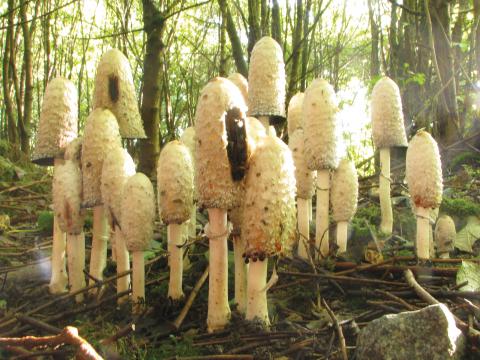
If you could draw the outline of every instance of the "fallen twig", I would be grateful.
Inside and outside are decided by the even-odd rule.
[[[327,303],[324,299],[322,299],[322,303],[329,316],[334,324],[336,328],[339,339],[339,343],[343,360],[348,360],[348,356],[346,348],[346,343],[342,328],[339,324],[337,319],[334,313],[330,308]]]

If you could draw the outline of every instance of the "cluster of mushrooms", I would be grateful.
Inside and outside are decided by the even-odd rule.
[[[157,198],[160,219],[167,227],[170,278],[167,296],[176,301],[183,298],[183,247],[188,236],[195,238],[197,234],[196,219],[197,206],[207,210],[209,221],[203,230],[209,241],[209,286],[207,327],[209,331],[220,330],[228,324],[231,312],[228,299],[228,237],[233,241],[235,272],[235,301],[238,311],[249,320],[256,320],[268,326],[267,290],[275,283],[275,271],[267,283],[268,257],[288,256],[296,246],[300,258],[312,259],[346,252],[349,222],[355,214],[358,195],[358,177],[353,161],[340,156],[337,120],[338,106],[334,88],[324,79],[315,79],[304,93],[293,95],[288,107],[288,147],[276,134],[273,125],[285,118],[285,69],[281,47],[271,37],[263,37],[252,50],[248,81],[238,73],[226,78],[215,77],[203,88],[198,100],[194,126],[185,130],[180,140],[171,141],[163,147],[157,163],[157,197],[150,179],[142,173],[137,173],[133,159],[122,146],[122,139],[145,138],[137,103],[130,64],[119,50],[110,50],[102,56],[95,79],[94,108],[86,120],[83,137],[78,137],[78,98],[74,84],[63,78],[53,79],[46,88],[39,124],[39,131],[33,161],[40,165],[54,165],[53,198],[55,219],[50,289],[51,293],[77,292],[76,301],[81,302],[86,273],[91,284],[101,280],[107,257],[107,243],[110,238],[113,259],[117,266],[117,290],[119,304],[128,300],[131,285],[133,312],[139,312],[145,302],[144,251],[148,249],[154,230]],[[440,205],[442,190],[441,164],[437,144],[427,132],[420,131],[411,141],[407,154],[407,178],[418,222],[416,249],[419,258],[428,259],[431,252],[431,216]],[[383,233],[391,233],[393,221],[390,194],[390,146],[407,146],[399,89],[391,79],[383,78],[375,86],[372,96],[373,137],[381,156],[380,194]],[[442,215],[435,230],[440,256],[447,256],[452,242],[452,220]],[[93,224],[89,271],[85,272],[85,239],[83,228],[86,208],[93,208]],[[309,226],[312,215],[312,197],[316,191],[316,241],[310,242]],[[336,246],[329,243],[330,209],[337,229]],[[130,257],[132,261],[132,276],[124,276],[130,270]]]

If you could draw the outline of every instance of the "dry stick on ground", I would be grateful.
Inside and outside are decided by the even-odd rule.
[[[336,328],[339,339],[339,344],[341,348],[341,351],[343,360],[348,360],[348,357],[346,347],[346,343],[345,338],[343,334],[342,328],[339,324],[337,319],[334,313],[330,308],[327,303],[324,299],[322,299],[322,303],[328,314],[334,324]]]
[[[397,296],[390,293],[390,292],[377,289],[373,291],[374,292],[381,295],[391,299],[392,300],[403,305],[405,308],[411,311],[418,310],[418,308],[417,307],[410,304],[403,299]]]

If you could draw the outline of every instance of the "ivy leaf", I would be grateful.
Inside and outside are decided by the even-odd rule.
[[[467,223],[464,228],[457,233],[454,245],[457,248],[462,251],[472,253],[472,247],[475,242],[480,238],[480,219],[475,216],[471,216],[467,218]]]
[[[467,261],[462,261],[462,265],[457,272],[456,279],[456,284],[458,285],[465,282],[469,282],[460,288],[463,291],[480,291],[480,265],[476,263]]]

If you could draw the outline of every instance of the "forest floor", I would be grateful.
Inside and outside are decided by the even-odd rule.
[[[232,303],[232,321],[226,330],[210,334],[206,331],[208,284],[208,241],[201,231],[207,219],[202,212],[198,213],[198,238],[187,246],[188,262],[185,266],[184,279],[185,301],[174,303],[167,299],[168,273],[166,246],[166,229],[159,224],[151,248],[146,254],[146,307],[141,315],[131,316],[131,303],[118,305],[115,285],[116,271],[110,255],[103,282],[94,284],[87,301],[77,305],[71,295],[50,295],[49,290],[52,215],[50,209],[51,174],[28,166],[15,166],[0,156],[3,177],[0,181],[0,337],[46,336],[59,334],[65,326],[73,326],[104,358],[113,359],[339,359],[353,358],[358,331],[371,321],[384,315],[426,307],[427,303],[413,291],[404,278],[404,270],[411,269],[420,285],[436,298],[447,305],[457,317],[479,330],[474,308],[466,305],[465,296],[474,304],[480,304],[480,284],[467,294],[457,281],[457,273],[464,257],[479,262],[475,236],[467,236],[451,255],[451,260],[437,260],[419,265],[414,257],[413,244],[415,223],[404,186],[400,183],[393,186],[395,223],[394,236],[383,238],[376,230],[380,220],[375,187],[376,176],[361,178],[359,209],[353,221],[348,253],[342,258],[333,257],[313,263],[295,257],[280,259],[275,266],[280,279],[268,292],[269,309],[272,326],[268,331],[255,324],[244,322]],[[445,184],[446,198],[441,212],[453,215],[459,230],[478,229],[469,220],[480,217],[480,172],[478,159],[472,162],[468,155],[460,164],[452,163]],[[43,346],[32,348],[17,346],[0,348],[0,358],[71,358],[78,349],[67,344],[53,347]],[[479,339],[470,337],[468,344],[468,358],[479,358]],[[86,220],[87,261],[91,242],[91,219]],[[229,263],[233,269],[233,252],[229,251]],[[229,281],[233,284],[233,273],[229,273]],[[233,285],[229,297],[233,299]]]

